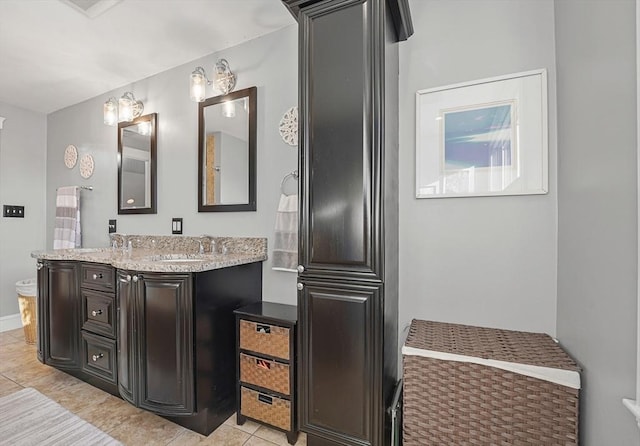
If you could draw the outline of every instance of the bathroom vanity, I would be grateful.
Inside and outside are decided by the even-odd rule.
[[[38,259],[38,358],[41,362],[64,371],[108,392],[121,397],[135,406],[155,413],[206,436],[226,420],[236,409],[235,380],[235,308],[261,301],[262,279],[262,261],[266,259],[266,239],[257,238],[163,237],[128,236],[132,243],[131,249],[77,249],[33,252],[32,257]]]

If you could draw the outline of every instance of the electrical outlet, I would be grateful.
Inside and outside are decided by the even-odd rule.
[[[108,226],[108,233],[113,233],[117,232],[117,228],[116,221],[115,219],[109,219]]]
[[[14,205],[3,205],[3,217],[9,217],[24,218],[24,206]]]
[[[182,234],[183,232],[183,219],[181,218],[172,218],[172,234]]]

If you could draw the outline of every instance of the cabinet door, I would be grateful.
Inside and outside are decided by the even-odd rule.
[[[46,301],[44,318],[46,318],[44,339],[45,343],[45,363],[64,369],[80,369],[79,337],[80,327],[79,321],[80,305],[80,297],[78,283],[77,263],[73,262],[48,262],[47,275],[47,284],[44,297]]]
[[[37,264],[37,319],[37,341],[36,345],[37,351],[37,357],[40,362],[44,363],[45,359],[45,342],[47,330],[47,317],[44,316],[47,314],[48,286],[48,268],[40,259]]]
[[[380,358],[376,355],[379,333],[374,330],[380,291],[378,287],[370,286],[342,285],[338,283],[314,281],[303,283],[304,287],[298,298],[299,319],[301,383],[301,430],[341,444],[375,444],[372,439],[373,425],[371,409],[379,397],[380,391],[377,381],[379,374],[376,361],[380,362]]]
[[[132,280],[132,273],[125,271],[118,271],[117,280],[117,300],[118,340],[117,345],[118,383],[118,387],[121,397],[132,404],[137,405],[137,398],[135,381],[137,374],[137,363],[135,359],[138,355],[137,338],[137,329],[135,324],[136,306],[136,285]]]
[[[161,414],[172,415],[192,414],[195,410],[194,385],[193,332],[192,277],[188,274],[162,274],[146,273],[139,276],[137,315],[139,346],[139,407]]]
[[[379,140],[373,125],[370,66],[367,29],[368,2],[361,0],[322,2],[301,10],[300,23],[301,105],[301,143],[303,148],[301,166],[302,187],[300,224],[301,234],[301,261],[306,270],[305,276],[328,272],[337,275],[377,277],[380,273],[374,252],[379,226],[376,194],[380,192],[375,175]]]

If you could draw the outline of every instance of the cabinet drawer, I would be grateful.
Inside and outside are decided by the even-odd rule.
[[[81,287],[107,291],[113,291],[115,286],[114,277],[114,270],[111,266],[95,264],[81,263]]]
[[[261,421],[284,430],[291,430],[291,402],[287,400],[270,395],[258,392],[245,387],[241,387],[241,401],[240,410],[242,415]]]
[[[115,340],[109,339],[103,337],[90,334],[82,331],[82,368],[85,372],[95,376],[113,384],[117,384],[116,363],[116,356],[117,352]]]
[[[264,359],[240,353],[240,381],[262,387],[286,395],[290,395],[290,368],[289,364],[283,364],[275,361],[271,361]]]
[[[286,360],[290,360],[290,330],[288,328],[256,322],[244,320],[239,320],[239,344],[241,349],[247,350],[268,355]]]
[[[82,300],[82,310],[83,314],[82,325],[82,329],[90,331],[94,333],[103,335],[115,338],[116,334],[115,311],[115,300],[112,294],[87,290],[81,290]]]

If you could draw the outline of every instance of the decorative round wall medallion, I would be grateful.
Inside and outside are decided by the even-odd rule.
[[[94,169],[94,162],[93,158],[90,154],[86,154],[81,157],[80,162],[79,168],[81,176],[86,179],[90,177],[93,173]]]
[[[68,145],[64,153],[64,162],[66,166],[67,167],[71,169],[75,166],[77,161],[78,155],[76,147],[73,145]]]
[[[293,107],[286,111],[281,120],[279,126],[279,131],[281,136],[286,143],[292,146],[298,146],[298,106]]]

